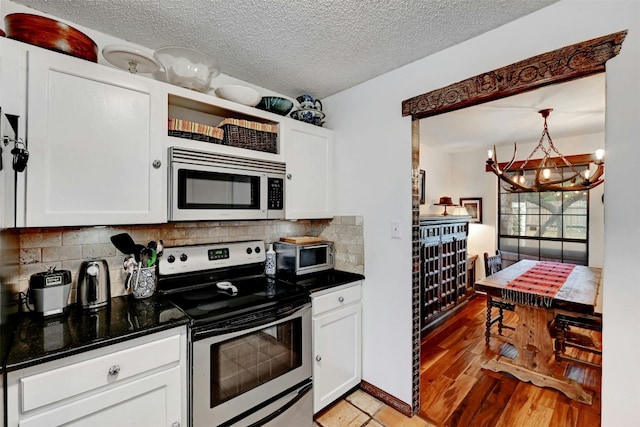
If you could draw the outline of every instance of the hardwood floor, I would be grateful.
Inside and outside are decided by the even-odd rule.
[[[579,383],[593,395],[593,405],[587,405],[571,400],[556,390],[538,387],[518,380],[510,376],[480,369],[481,362],[495,355],[505,343],[492,337],[489,350],[485,347],[484,332],[486,301],[482,295],[471,299],[466,306],[440,327],[423,338],[421,352],[421,411],[414,417],[408,418],[360,390],[349,394],[318,414],[314,425],[324,427],[366,426],[409,427],[525,427],[597,427],[601,426],[600,415],[601,373],[598,369],[582,367],[565,362],[555,365],[556,373],[562,373]],[[600,363],[600,357],[589,353],[573,351],[570,355]],[[514,323],[517,319],[512,312],[505,312],[505,324]],[[601,344],[601,335],[593,332],[591,338]]]
[[[600,405],[601,371],[594,368],[587,368],[565,362],[553,365],[555,372],[571,378],[593,394],[593,402],[591,406],[571,400],[556,390],[538,387],[518,380],[507,374],[500,374],[480,369],[480,364],[500,351],[504,341],[491,337],[490,348],[485,347],[484,337],[486,302],[484,296],[478,295],[469,302],[467,306],[442,326],[423,338],[421,352],[421,409],[418,416],[438,426],[474,426],[509,427],[514,426],[557,427],[600,426]],[[600,357],[589,353],[573,351],[573,355],[599,363]],[[511,312],[505,312],[505,323],[515,323],[517,317]],[[600,333],[591,333],[592,340],[601,343]]]

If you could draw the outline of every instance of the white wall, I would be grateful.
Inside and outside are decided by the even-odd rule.
[[[426,144],[421,143],[420,154],[420,169],[425,170],[426,179],[425,204],[420,206],[420,215],[435,215],[443,213],[444,208],[439,206],[434,206],[434,204],[439,202],[439,198],[443,196],[453,197],[454,202],[458,199],[453,188],[453,181],[455,173],[455,166],[452,159],[452,154],[445,151],[437,147],[431,147]],[[448,208],[448,213],[452,213],[452,209]]]
[[[607,190],[605,210],[604,307],[605,312],[602,423],[604,427],[633,425],[640,417],[640,371],[635,368],[640,356],[640,335],[635,330],[640,321],[640,287],[636,282],[636,246],[640,236],[637,220],[640,198],[630,197],[626,182],[635,182],[635,162],[640,156],[638,113],[640,109],[640,3],[635,1],[586,1],[564,0],[509,24],[325,99],[324,104],[329,113],[327,126],[336,130],[336,175],[338,188],[337,213],[363,215],[365,227],[365,258],[363,379],[406,402],[411,403],[411,239],[408,228],[410,217],[411,124],[409,118],[401,118],[401,102],[406,99],[527,58],[565,46],[626,29],[630,30],[620,55],[607,63],[606,137],[607,159]],[[400,219],[405,229],[401,240],[390,239],[390,219]]]

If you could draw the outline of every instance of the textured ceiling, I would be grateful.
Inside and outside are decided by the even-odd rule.
[[[18,0],[14,2],[54,16],[151,49],[169,45],[187,46],[209,53],[219,60],[221,72],[231,76],[291,97],[306,93],[323,98],[488,31],[549,5],[556,0],[259,0]]]

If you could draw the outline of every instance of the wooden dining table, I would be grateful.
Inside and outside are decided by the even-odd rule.
[[[561,263],[527,260],[521,260],[498,272],[474,283],[475,289],[486,293],[490,296],[514,304],[514,310],[518,318],[511,343],[517,350],[517,354],[513,359],[499,355],[483,363],[481,367],[496,372],[506,372],[525,382],[530,382],[540,387],[549,387],[560,391],[570,398],[588,404],[592,404],[592,397],[579,383],[557,374],[558,370],[552,369],[555,364],[553,338],[548,328],[557,314],[566,314],[598,318],[602,313],[601,279],[602,273],[600,268]]]

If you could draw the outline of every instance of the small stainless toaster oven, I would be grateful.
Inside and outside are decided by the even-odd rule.
[[[300,275],[333,269],[335,265],[334,248],[333,242],[323,241],[319,243],[307,244],[301,244],[282,242],[275,242],[274,247],[276,254],[276,265],[278,273],[284,273],[296,275]]]

